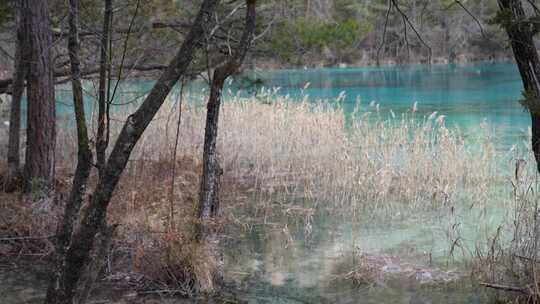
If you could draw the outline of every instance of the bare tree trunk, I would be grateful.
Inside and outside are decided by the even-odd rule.
[[[25,46],[28,40],[26,35],[24,22],[27,22],[23,15],[21,4],[17,4],[17,35],[15,57],[15,63],[12,88],[12,97],[9,122],[9,133],[7,158],[8,168],[8,176],[5,191],[10,192],[15,191],[17,186],[17,182],[20,178],[20,143],[21,121],[21,102],[24,91],[25,79],[28,72],[28,58]]]
[[[528,109],[531,115],[532,127],[532,149],[534,153],[537,164],[537,169],[540,173],[540,74],[540,60],[534,42],[535,26],[529,24],[527,17],[522,6],[521,0],[498,0],[500,11],[502,17],[501,24],[505,29],[510,40],[512,48],[520,73],[525,90],[524,95],[525,99],[523,103]]]
[[[96,234],[103,226],[106,221],[107,209],[112,195],[119,181],[121,175],[137,142],[158,111],[173,87],[186,72],[194,57],[196,51],[201,45],[205,36],[208,32],[206,27],[212,24],[213,14],[220,0],[204,0],[197,16],[190,31],[178,52],[156,83],[137,111],[129,116],[120,133],[106,164],[103,172],[94,191],[90,202],[84,213],[79,227],[72,236],[70,244],[66,251],[64,263],[58,271],[58,284],[60,291],[53,286],[49,288],[47,297],[45,301],[46,304],[71,304],[82,273],[83,268],[88,262]],[[49,295],[52,291],[55,295]]]
[[[106,130],[108,127],[108,122],[106,116],[108,113],[108,87],[107,83],[108,75],[110,71],[109,66],[109,49],[112,15],[112,0],[105,0],[105,7],[101,41],[100,46],[100,61],[98,105],[98,127],[96,143],[97,169],[98,169],[100,177],[102,175],[106,159],[106,151],[108,144],[108,136]]]
[[[48,5],[48,0],[33,1],[29,0],[20,0],[25,20],[25,30],[28,36],[29,65],[27,77],[27,92],[28,108],[25,168],[25,192],[33,190],[48,191],[54,188],[55,166],[55,140],[56,134],[54,81],[52,63],[52,36],[50,28]]]
[[[51,279],[46,301],[48,303],[55,303],[64,297],[60,279],[61,270],[67,261],[65,259],[73,231],[74,224],[78,218],[81,206],[85,196],[88,178],[90,174],[92,166],[92,154],[89,143],[84,106],[83,93],[81,79],[80,59],[79,55],[80,51],[79,34],[78,30],[79,26],[79,0],[70,0],[69,5],[69,27],[68,48],[71,66],[73,98],[77,130],[78,148],[78,159],[70,195],[66,204],[62,221],[57,228],[57,236],[54,268],[51,274]]]
[[[217,216],[219,209],[219,201],[220,179],[222,174],[222,170],[219,164],[217,149],[217,142],[219,115],[222,98],[222,93],[225,81],[230,76],[236,73],[241,66],[253,40],[256,24],[256,0],[246,0],[247,7],[246,9],[245,26],[241,40],[228,61],[214,71],[211,83],[209,100],[207,106],[207,115],[205,131],[205,139],[203,157],[203,171],[201,181],[198,211],[198,216],[201,221],[196,228],[196,233],[195,237],[200,246],[212,257],[218,257],[219,240],[216,234],[208,223],[211,219]],[[209,274],[199,281],[199,287],[201,292],[214,292],[215,282],[219,279],[220,269],[213,269]]]
[[[224,65],[219,67],[214,71],[212,80],[209,100],[207,106],[207,115],[205,133],[205,138],[203,160],[203,171],[201,183],[198,215],[200,219],[208,219],[217,215],[219,204],[219,193],[220,177],[222,169],[220,169],[217,152],[217,141],[219,114],[224,84],[227,78],[237,72],[243,62],[252,42],[255,29],[256,15],[256,0],[247,0],[246,22],[243,35],[237,49],[229,60]],[[197,237],[201,238],[202,230]]]

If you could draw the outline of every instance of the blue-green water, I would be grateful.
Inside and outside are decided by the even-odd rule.
[[[522,85],[518,71],[514,63],[485,64],[487,63],[463,65],[416,65],[396,67],[365,68],[294,70],[256,71],[245,74],[252,79],[261,79],[265,88],[279,88],[278,94],[300,99],[307,95],[311,101],[322,100],[334,100],[343,92],[346,98],[341,102],[346,112],[352,112],[359,101],[364,110],[376,111],[376,107],[369,104],[379,104],[380,112],[385,115],[389,115],[391,110],[397,115],[410,111],[416,102],[419,116],[427,116],[436,111],[441,115],[446,115],[447,125],[460,127],[466,134],[484,122],[495,129],[501,143],[508,144],[525,137],[530,121],[529,115],[518,102],[521,97]],[[119,87],[113,108],[125,108],[125,104],[133,104],[151,90],[152,81],[131,81]],[[59,116],[71,116],[73,111],[69,86],[57,91],[58,107]],[[244,95],[261,89],[261,84],[246,88],[246,82],[237,77],[227,92],[237,93],[240,87]],[[208,86],[201,81],[190,84],[188,90],[193,93],[200,93]],[[90,112],[95,88],[88,86],[86,98]],[[177,87],[172,94],[173,101],[178,98],[179,89]]]
[[[380,115],[399,115],[410,111],[416,102],[417,117],[428,116],[435,112],[446,117],[447,125],[460,128],[465,134],[474,134],[478,126],[483,123],[492,128],[499,144],[506,148],[526,138],[530,121],[529,115],[519,103],[523,87],[515,63],[501,63],[491,64],[483,63],[463,65],[415,65],[395,67],[365,68],[350,68],[344,69],[332,68],[305,70],[254,71],[245,74],[250,80],[261,79],[261,83],[254,84],[242,77],[237,77],[226,90],[226,96],[240,94],[244,96],[258,92],[261,88],[270,89],[278,88],[277,95],[288,95],[294,99],[301,100],[307,95],[309,100],[313,102],[324,100],[332,102],[343,93],[345,98],[340,102],[346,113],[351,113],[359,103],[362,111],[376,111],[378,105]],[[112,109],[123,109],[138,104],[153,85],[152,81],[139,80],[126,82],[119,86]],[[73,117],[72,97],[68,85],[57,91],[57,112],[60,117]],[[207,90],[208,85],[202,81],[196,81],[187,85],[186,91],[199,96]],[[95,87],[88,85],[86,91],[87,112],[91,113],[95,100]],[[171,94],[172,100],[178,100],[180,90],[177,86]]]
[[[267,87],[280,87],[279,94],[297,97],[307,94],[311,100],[321,99],[333,100],[343,92],[347,95],[342,103],[346,111],[352,111],[359,100],[365,109],[373,102],[380,105],[380,112],[388,114],[391,109],[396,115],[409,111],[417,102],[418,114],[428,116],[435,111],[445,116],[448,124],[460,127],[464,132],[471,132],[470,128],[485,122],[496,129],[500,141],[507,144],[525,136],[530,122],[529,115],[518,102],[523,88],[518,70],[513,63],[486,64],[417,66],[416,65],[397,67],[336,69],[288,70],[250,73],[251,78],[261,78]]]

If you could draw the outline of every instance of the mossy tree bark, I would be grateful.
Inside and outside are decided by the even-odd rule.
[[[204,0],[189,32],[176,55],[157,81],[141,105],[133,114],[129,116],[122,129],[108,159],[81,220],[78,229],[71,235],[69,245],[65,251],[65,257],[61,266],[54,275],[58,277],[57,281],[50,283],[58,286],[50,286],[45,302],[47,304],[71,304],[73,300],[84,266],[88,264],[90,253],[94,245],[95,236],[106,223],[107,211],[111,198],[128,161],[133,149],[169,94],[173,87],[186,72],[193,60],[196,51],[202,46],[204,37],[209,33],[208,29],[213,23],[213,15],[220,1],[216,0]]]
[[[79,30],[79,0],[69,0],[69,26],[68,47],[72,80],[73,99],[77,131],[78,149],[77,163],[72,186],[68,200],[65,207],[62,221],[58,224],[56,236],[57,236],[54,268],[51,274],[51,279],[47,295],[46,303],[56,303],[65,297],[60,275],[62,269],[66,263],[66,252],[70,243],[74,225],[78,219],[81,206],[85,196],[88,179],[91,172],[93,158],[88,136],[84,106],[83,92],[81,80]]]
[[[500,10],[497,21],[504,27],[509,38],[513,52],[522,80],[525,89],[524,94],[525,99],[523,103],[528,109],[531,115],[532,127],[532,147],[537,164],[537,169],[540,173],[540,59],[534,41],[534,35],[538,32],[538,28],[535,24],[534,20],[527,17],[522,5],[521,0],[498,0]]]
[[[201,220],[206,220],[216,216],[219,208],[219,192],[221,169],[218,158],[217,147],[218,126],[223,87],[227,78],[236,73],[241,66],[252,42],[256,26],[256,0],[247,0],[245,24],[241,40],[236,49],[228,61],[221,66],[215,69],[211,82],[210,94],[207,106],[207,112],[205,132],[205,139],[203,157],[203,171],[201,181],[198,215]],[[203,233],[201,229],[198,234],[199,239]]]

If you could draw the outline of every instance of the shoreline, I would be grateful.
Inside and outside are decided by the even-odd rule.
[[[323,61],[316,61],[310,64],[301,65],[279,62],[274,59],[254,59],[250,62],[245,64],[243,71],[258,71],[262,70],[269,71],[309,70],[328,69],[351,69],[374,68],[398,68],[423,65],[428,66],[459,65],[472,65],[486,63],[496,64],[503,63],[514,63],[515,61],[512,56],[501,56],[494,58],[483,58],[463,59],[450,62],[443,57],[439,57],[433,58],[429,64],[422,60],[415,60],[405,63],[401,63],[391,59],[383,60],[379,65],[373,60],[366,61],[362,60],[350,63],[347,62],[331,63]],[[12,67],[0,67],[0,81],[4,79],[10,79],[12,75]],[[128,79],[151,78],[155,72],[147,73],[136,73]]]
[[[463,59],[450,62],[445,57],[440,57],[432,58],[432,63],[427,63],[423,60],[411,60],[410,62],[402,63],[392,59],[382,60],[378,66],[375,60],[366,61],[360,60],[352,63],[342,62],[330,64],[324,61],[315,61],[314,63],[302,65],[291,64],[269,60],[264,60],[254,59],[252,62],[245,64],[245,70],[266,70],[270,71],[283,70],[305,70],[328,69],[364,68],[392,68],[412,66],[423,65],[430,66],[453,65],[471,65],[485,63],[491,63],[495,64],[500,63],[514,63],[515,61],[512,56],[500,56],[493,58],[487,57],[483,58]]]

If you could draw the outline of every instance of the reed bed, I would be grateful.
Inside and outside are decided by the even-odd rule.
[[[245,98],[235,96],[223,104],[221,113],[218,148],[225,178],[240,181],[252,186],[256,196],[284,200],[292,198],[304,198],[316,204],[323,203],[338,206],[353,204],[383,205],[390,201],[399,201],[411,206],[417,206],[429,203],[443,203],[460,198],[467,190],[470,199],[481,200],[490,186],[502,180],[502,174],[508,171],[508,162],[498,152],[486,126],[477,126],[482,136],[468,141],[458,128],[446,128],[444,116],[434,113],[428,117],[417,117],[413,104],[409,112],[395,118],[382,116],[376,105],[358,106],[354,113],[347,113],[334,101],[307,102],[307,98],[299,101],[266,92],[255,97]],[[205,117],[204,96],[190,95],[186,97],[180,114],[177,97],[172,97],[146,131],[132,156],[133,161],[144,159],[158,161],[172,158],[179,114],[181,118],[177,158],[188,156],[200,161],[202,157]],[[60,129],[58,143],[59,154],[65,167],[73,167],[75,152],[73,129]],[[124,107],[113,115],[111,132],[114,138],[130,110]]]
[[[340,105],[344,96],[328,101],[308,101],[308,97],[298,100],[266,91],[251,97],[231,96],[222,106],[219,130],[218,149],[223,170],[222,207],[225,221],[247,228],[253,221],[260,222],[273,214],[302,218],[309,234],[315,210],[324,209],[337,213],[354,215],[361,210],[392,210],[398,204],[411,210],[446,208],[464,202],[474,205],[488,202],[493,184],[502,184],[510,171],[508,157],[498,151],[487,126],[478,126],[480,136],[471,140],[458,129],[446,127],[444,116],[435,113],[426,117],[419,117],[414,104],[409,111],[398,116],[382,113],[376,104],[358,105],[354,113],[346,113]],[[111,204],[110,220],[120,224],[116,244],[117,256],[130,256],[129,267],[122,267],[153,278],[165,286],[173,284],[185,294],[192,294],[195,280],[189,273],[198,272],[206,276],[206,269],[184,272],[203,256],[189,244],[195,215],[201,169],[206,109],[204,95],[171,96],[146,131],[132,154],[130,162]],[[76,162],[76,138],[72,120],[58,123],[57,156],[58,172],[68,180]],[[136,107],[122,106],[113,109],[111,119],[111,143],[115,139],[124,121]],[[169,228],[171,220],[175,222],[173,231]],[[89,123],[95,135],[95,125]],[[53,233],[43,230],[44,236]]]
[[[345,113],[338,101],[308,102],[307,97],[300,101],[266,92],[255,97],[245,98],[235,96],[223,104],[221,113],[218,148],[225,179],[248,185],[256,206],[264,206],[271,202],[289,202],[293,199],[300,199],[311,207],[321,206],[369,206],[373,208],[385,207],[390,202],[400,202],[412,207],[430,207],[462,200],[477,202],[486,200],[491,186],[502,181],[508,170],[508,161],[497,149],[486,126],[477,126],[481,136],[469,140],[456,128],[449,128],[445,125],[444,116],[434,113],[428,117],[418,117],[412,104],[409,112],[395,118],[382,116],[377,105],[358,106],[354,113]],[[148,129],[133,155],[133,160],[141,159],[154,160],[172,159],[179,113],[177,99],[172,97]],[[188,156],[200,162],[202,158],[205,116],[204,96],[186,96],[182,109],[177,158]],[[113,133],[117,133],[120,124],[126,116],[119,113],[114,122]],[[64,152],[66,145],[59,145]],[[74,142],[69,138],[65,144]]]

